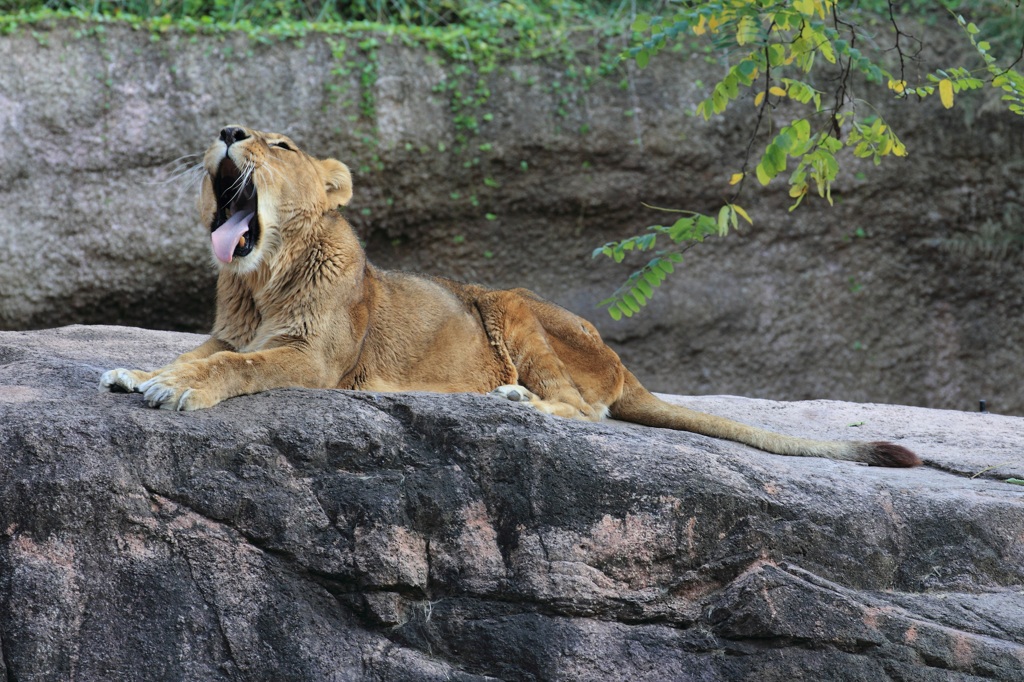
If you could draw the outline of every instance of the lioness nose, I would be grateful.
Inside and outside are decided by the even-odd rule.
[[[224,127],[220,133],[220,139],[229,147],[234,143],[248,138],[249,136],[243,128],[234,126]]]

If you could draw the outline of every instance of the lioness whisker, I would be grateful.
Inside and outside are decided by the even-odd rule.
[[[176,159],[161,166],[161,169],[169,173],[164,179],[143,181],[146,185],[160,185],[174,183],[185,177],[189,178],[187,183],[185,189],[189,189],[195,186],[201,179],[205,171],[203,163],[201,160],[193,164],[181,165],[181,162],[187,159],[195,158],[199,155],[187,155]]]
[[[201,165],[203,158],[203,154],[187,154],[180,156],[163,165],[175,165],[192,160],[195,160]]]
[[[185,186],[186,189],[192,189],[199,185],[206,173],[206,169],[201,161],[194,165],[184,169],[177,174],[171,179],[175,180],[186,179]]]
[[[248,160],[244,163],[238,178],[228,188],[229,192],[234,187],[234,193],[228,203],[232,203],[238,199],[242,192],[250,183],[254,166],[252,162]]]

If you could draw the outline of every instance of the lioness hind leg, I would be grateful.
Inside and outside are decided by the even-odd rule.
[[[525,387],[528,394],[522,402],[528,402],[542,412],[570,418],[598,421],[607,414],[606,405],[592,405],[584,399],[574,382],[570,372],[551,346],[545,329],[521,296],[513,292],[499,291],[486,293],[477,302],[488,335],[492,344],[515,369],[521,386],[505,386],[495,389],[507,397]]]

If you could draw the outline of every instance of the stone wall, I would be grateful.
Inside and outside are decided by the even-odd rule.
[[[194,175],[174,173],[194,162],[224,124],[234,122],[288,133],[310,152],[345,160],[355,171],[356,195],[348,211],[376,264],[468,279],[499,287],[527,286],[593,320],[630,367],[654,390],[691,394],[728,393],[779,399],[835,398],[972,410],[981,397],[997,412],[1024,414],[1024,289],[1019,248],[997,258],[957,242],[957,235],[977,235],[981,246],[1021,233],[1024,134],[1020,120],[979,96],[945,112],[935,102],[905,103],[885,112],[912,154],[876,169],[854,163],[835,189],[836,207],[813,202],[792,214],[782,186],[762,194],[750,186],[744,199],[756,226],[689,251],[682,271],[661,288],[643,316],[615,323],[595,306],[634,268],[590,261],[592,248],[666,219],[640,204],[713,210],[722,202],[726,177],[740,166],[751,121],[742,102],[731,116],[704,123],[687,115],[717,71],[700,56],[666,55],[641,72],[627,71],[587,84],[567,77],[562,63],[510,62],[488,76],[491,94],[469,153],[453,153],[459,131],[445,86],[455,74],[442,55],[379,38],[375,84],[362,91],[359,68],[366,58],[353,39],[340,59],[326,36],[265,45],[242,36],[153,35],[111,25],[101,32],[72,22],[0,39],[0,329],[28,329],[76,323],[115,323],[174,330],[205,331],[211,319],[213,273],[206,236],[194,216]]]

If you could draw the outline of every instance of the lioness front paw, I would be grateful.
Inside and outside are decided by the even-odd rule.
[[[114,392],[133,392],[139,390],[139,385],[151,378],[154,373],[141,370],[131,370],[119,368],[105,372],[101,377],[100,382],[100,390],[104,389]]]
[[[540,399],[535,395],[522,386],[518,385],[502,385],[493,390],[490,394],[495,396],[504,398],[516,402],[531,402]]]
[[[211,398],[207,391],[187,386],[176,380],[170,374],[165,372],[146,381],[138,386],[137,391],[142,393],[148,405],[155,408],[179,411],[189,411],[208,408],[214,405],[219,401]]]

